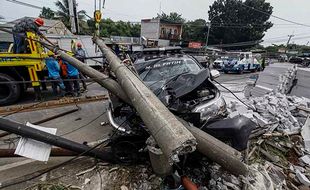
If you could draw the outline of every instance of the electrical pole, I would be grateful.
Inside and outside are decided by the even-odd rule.
[[[208,30],[206,40],[206,46],[205,50],[207,50],[208,43],[209,39],[209,37],[211,26],[211,20],[208,24],[207,22],[208,26]],[[206,53],[206,52],[205,51],[205,53]]]
[[[206,40],[205,51],[205,55],[207,53],[207,49],[208,45],[210,32],[212,23],[212,21],[216,18],[220,16],[220,15],[221,14],[217,15],[212,18],[211,18],[209,23],[207,23],[208,25],[208,30]]]
[[[77,13],[76,4],[76,0],[68,0],[69,10],[70,19],[71,27],[71,32],[74,34],[78,34],[79,32],[78,18]]]
[[[286,52],[285,52],[286,54],[288,50],[288,46],[292,38],[292,37],[296,36],[292,34],[293,35],[288,35],[289,38],[286,46]]]

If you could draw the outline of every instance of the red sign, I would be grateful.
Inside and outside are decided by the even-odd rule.
[[[202,47],[202,44],[199,42],[190,42],[188,46],[189,48],[193,48],[197,49]]]

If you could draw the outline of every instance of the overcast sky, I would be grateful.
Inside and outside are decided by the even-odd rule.
[[[110,18],[114,20],[133,21],[139,21],[144,18],[153,18],[160,10],[166,13],[173,12],[178,12],[185,18],[188,20],[193,20],[199,18],[208,19],[208,13],[209,7],[215,0],[106,0],[106,3],[103,18]],[[269,45],[273,43],[277,44],[284,43],[288,38],[288,34],[295,34],[291,41],[300,44],[307,44],[310,39],[310,27],[295,25],[273,18],[270,19],[275,25],[266,33],[264,45]],[[310,0],[266,0],[268,3],[269,1],[274,8],[274,15],[290,20],[301,23],[306,24],[310,26]],[[6,0],[0,0],[0,16],[5,17],[5,20],[8,21],[25,16],[30,16],[34,17],[39,15],[40,10],[19,5],[9,2]],[[93,0],[76,0],[79,6],[78,9],[83,9],[87,11],[88,15],[93,15],[94,7]],[[45,6],[49,7],[55,10],[54,0],[19,0],[28,3],[33,4],[40,7]]]

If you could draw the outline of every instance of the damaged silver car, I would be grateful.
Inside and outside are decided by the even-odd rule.
[[[226,114],[226,104],[217,87],[213,84],[211,75],[209,69],[202,67],[200,63],[192,56],[180,53],[181,52],[171,53],[176,49],[171,49],[167,50],[163,49],[155,49],[145,50],[135,57],[136,59],[133,65],[136,72],[143,81],[154,93],[171,112],[187,121],[192,123],[196,126],[202,126],[209,122],[223,118]],[[141,124],[135,116],[134,111],[127,105],[121,102],[115,97],[111,97],[112,104],[111,104],[109,112],[109,117],[111,124],[114,124],[114,127],[124,132],[130,133],[137,132],[132,130],[140,128],[135,126]]]

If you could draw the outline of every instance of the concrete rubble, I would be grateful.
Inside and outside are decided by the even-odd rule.
[[[232,118],[241,115],[246,116],[257,124],[257,128],[253,130],[249,144],[248,154],[245,154],[245,161],[249,163],[252,173],[246,178],[242,180],[247,185],[248,189],[292,189],[302,186],[310,187],[309,178],[310,180],[310,157],[309,146],[310,122],[308,109],[310,105],[310,99],[293,96],[288,96],[275,91],[261,97],[251,97],[245,102],[249,107],[237,101],[232,101],[228,106],[229,113],[228,117]],[[269,169],[272,168],[273,172]]]

